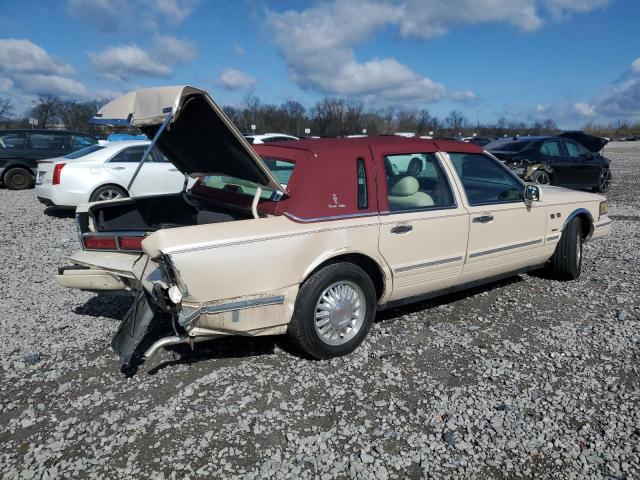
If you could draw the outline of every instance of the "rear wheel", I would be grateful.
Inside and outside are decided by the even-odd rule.
[[[551,269],[557,278],[563,280],[575,280],[580,276],[582,263],[582,249],[583,245],[582,224],[580,218],[574,218],[565,228],[551,260]]]
[[[531,181],[534,183],[542,185],[550,185],[551,183],[551,178],[549,173],[543,170],[536,170],[531,177]]]
[[[128,195],[124,189],[115,185],[105,185],[98,188],[94,191],[90,197],[90,202],[99,201],[112,200],[117,198],[121,198],[128,197]]]
[[[27,189],[33,187],[34,183],[34,178],[31,172],[24,168],[18,167],[14,167],[7,171],[4,176],[3,181],[6,187],[10,190],[20,190]]]
[[[599,175],[598,181],[598,185],[594,187],[594,190],[600,193],[605,193],[609,190],[611,181],[611,173],[609,168],[602,168]]]
[[[376,299],[375,288],[371,279],[363,269],[351,263],[336,263],[323,268],[313,274],[301,287],[297,298],[293,317],[288,328],[288,337],[304,352],[314,359],[326,359],[351,353],[361,344],[372,325],[376,309]]]

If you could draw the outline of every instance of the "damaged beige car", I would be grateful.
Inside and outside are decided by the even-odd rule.
[[[206,92],[187,86],[136,90],[106,105],[96,114],[96,123],[138,126],[154,144],[182,173],[197,180],[192,187],[177,194],[120,199],[83,205],[76,212],[82,250],[71,256],[71,266],[61,267],[56,279],[63,286],[94,291],[131,291],[136,297],[111,344],[128,372],[134,371],[137,365],[163,347],[234,335],[287,335],[311,358],[322,359],[350,353],[364,340],[378,310],[455,291],[546,266],[559,278],[576,279],[581,271],[583,242],[606,235],[611,227],[604,196],[558,188],[527,185],[495,158],[471,143],[392,137],[305,140],[250,146]]]

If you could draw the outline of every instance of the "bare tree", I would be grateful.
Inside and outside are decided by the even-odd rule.
[[[40,95],[33,105],[31,111],[31,116],[37,119],[40,127],[45,128],[56,123],[57,108],[60,100],[56,96],[47,94],[48,95]]]
[[[452,135],[456,136],[462,133],[462,130],[468,126],[469,122],[465,116],[461,112],[456,110],[452,110],[446,118],[445,121],[447,126],[450,130]]]
[[[11,117],[13,113],[13,104],[11,100],[7,98],[0,98],[0,121],[5,120]]]

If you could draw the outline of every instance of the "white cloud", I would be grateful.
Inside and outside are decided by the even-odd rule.
[[[196,49],[193,43],[186,40],[177,38],[169,35],[156,35],[153,40],[155,55],[158,59],[161,59],[170,64],[178,64],[185,63],[192,60],[196,57]]]
[[[230,90],[250,90],[254,88],[256,84],[256,79],[253,77],[241,71],[234,69],[226,69],[219,75],[218,83],[224,88]]]
[[[197,6],[200,0],[67,0],[67,10],[70,15],[105,33],[114,33],[134,29],[156,29],[159,23],[176,24],[185,20]]]
[[[177,23],[181,22],[191,14],[198,4],[198,0],[154,0],[150,2],[151,6],[155,8],[159,14],[166,16],[166,20],[171,23]]]
[[[598,112],[603,113],[611,117],[636,117],[640,120],[640,57],[632,62],[628,70],[601,95],[598,100]]]
[[[588,102],[575,102],[572,107],[574,112],[581,116],[586,117],[592,117],[596,115],[596,107]]]
[[[70,78],[55,75],[33,74],[19,74],[14,79],[15,86],[23,93],[36,95],[43,94],[49,94],[58,96],[67,99],[84,99],[89,97],[89,93],[83,84]]]
[[[0,39],[0,72],[22,73],[29,74],[51,74],[64,75],[73,74],[73,69],[69,65],[55,59],[42,48],[26,39]]]
[[[46,50],[26,39],[0,39],[0,91],[9,93],[14,96],[19,95],[28,95],[51,94],[67,99],[85,99],[88,95],[88,91],[83,84],[69,77],[75,70],[69,65],[49,54]]]
[[[89,52],[88,55],[97,72],[104,77],[117,82],[122,82],[135,77],[169,77],[172,73],[172,66],[188,62],[196,57],[196,50],[194,45],[189,41],[169,35],[154,35],[151,46],[147,51],[136,44],[113,46],[99,52]]]
[[[240,56],[244,56],[245,55],[245,51],[244,48],[237,44],[233,46],[233,49],[236,54]]]
[[[12,80],[10,78],[4,77],[0,77],[0,92],[5,92],[9,90],[14,84]]]
[[[361,62],[356,59],[354,47],[372,37],[376,31],[386,28],[396,28],[402,36],[428,39],[445,34],[454,28],[472,24],[505,23],[525,32],[540,29],[547,20],[557,20],[573,12],[586,12],[608,4],[609,0],[363,0],[333,0],[322,2],[303,10],[267,11],[267,21],[274,32],[275,43],[283,56],[294,80],[301,88],[312,89],[323,93],[375,98],[379,101],[396,103],[404,101],[429,102],[447,98],[457,101],[476,100],[475,94],[470,91],[450,91],[444,86],[400,63],[395,58],[373,59]]]
[[[145,76],[168,77],[171,75],[171,68],[155,59],[146,51],[134,44],[110,47],[100,52],[94,53],[88,53],[91,61],[98,72],[107,78],[118,81],[123,81],[135,77]]]

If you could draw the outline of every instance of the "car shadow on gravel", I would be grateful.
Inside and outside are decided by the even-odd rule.
[[[193,350],[187,345],[177,345],[166,349],[178,357],[172,360],[164,361],[150,367],[145,368],[147,374],[154,375],[165,368],[177,365],[192,365],[218,359],[234,359],[270,355],[274,354],[276,345],[280,346],[281,338],[274,336],[250,337],[243,336],[239,337],[230,336],[196,344]]]
[[[46,207],[44,212],[47,216],[57,218],[73,218],[75,215],[75,209],[62,209],[58,207]]]
[[[130,295],[106,294],[99,294],[89,299],[84,305],[77,307],[73,310],[75,314],[96,317],[104,317],[116,320],[121,321],[133,303],[134,297]]]
[[[522,275],[518,275],[490,283],[480,286],[430,299],[392,308],[378,312],[374,322],[392,323],[402,316],[420,312],[466,299],[472,297],[481,293],[488,292],[522,282],[523,280]]]

